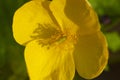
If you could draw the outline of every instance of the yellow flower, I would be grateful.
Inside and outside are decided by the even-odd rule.
[[[25,59],[29,75],[31,80],[73,80],[73,78],[75,74],[75,69],[77,70],[78,74],[82,77],[87,79],[91,79],[97,77],[103,70],[107,63],[108,59],[108,53],[106,40],[104,36],[100,30],[100,25],[96,14],[87,0],[32,0],[34,1],[30,1],[25,4],[15,12],[13,22],[13,34],[16,41],[20,44],[26,46],[25,49]]]

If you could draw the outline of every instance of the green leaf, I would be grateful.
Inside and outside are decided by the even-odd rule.
[[[108,47],[114,52],[118,51],[120,48],[120,35],[116,32],[110,32],[112,33],[107,33],[105,34],[108,42]]]

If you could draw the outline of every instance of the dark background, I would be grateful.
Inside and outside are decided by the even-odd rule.
[[[16,10],[26,2],[29,0],[0,0],[0,80],[28,80],[28,76],[26,70],[23,53],[24,53],[24,47],[16,43],[13,37],[12,32],[12,20],[15,10]],[[110,55],[109,62],[106,68],[102,74],[100,76],[92,80],[120,80],[120,0],[89,0],[93,7],[96,11],[99,17],[100,22],[102,27],[101,28],[101,29],[104,33],[106,37],[108,42],[109,54]],[[86,79],[82,79],[76,72],[75,80],[84,80]]]

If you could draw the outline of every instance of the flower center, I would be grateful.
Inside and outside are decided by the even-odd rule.
[[[32,34],[31,38],[36,39],[37,39],[39,44],[42,44],[42,46],[47,45],[51,45],[51,44],[56,42],[60,43],[66,40],[66,36],[62,33],[63,32],[57,29],[58,28],[51,26],[53,25],[47,24],[44,25],[38,24],[38,26],[33,32],[33,36]]]

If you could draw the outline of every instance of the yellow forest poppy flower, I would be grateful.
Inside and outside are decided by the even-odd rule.
[[[75,73],[75,69],[77,70],[78,74],[82,77],[87,79],[91,79],[97,77],[102,72],[106,65],[108,60],[108,53],[106,40],[104,36],[100,30],[100,25],[96,14],[87,0],[34,0],[30,1],[25,4],[15,12],[13,20],[13,34],[16,41],[20,44],[25,46],[25,59],[29,76],[30,76],[30,80],[73,80]]]

